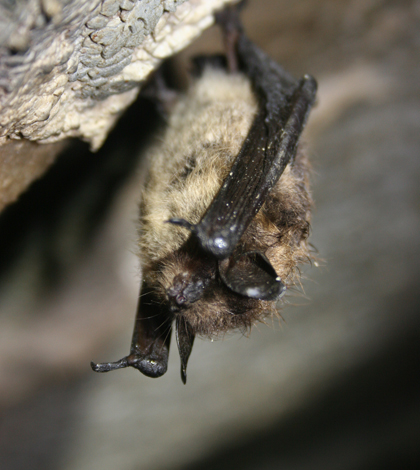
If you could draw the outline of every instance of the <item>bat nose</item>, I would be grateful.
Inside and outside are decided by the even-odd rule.
[[[209,278],[205,278],[183,273],[176,276],[173,281],[171,287],[168,288],[166,292],[169,300],[172,305],[176,307],[180,307],[187,303],[190,304],[195,302],[201,298],[209,282]]]
[[[173,280],[172,285],[167,290],[167,295],[172,305],[177,306],[181,306],[186,303],[187,299],[185,292],[186,287],[187,289],[188,283],[187,276],[184,274],[178,274]]]
[[[177,305],[177,306],[181,306],[187,302],[187,298],[183,294],[182,292],[178,293],[172,291],[168,292],[168,296],[171,303]]]

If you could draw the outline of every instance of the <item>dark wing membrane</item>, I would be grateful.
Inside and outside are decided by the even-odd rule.
[[[274,301],[280,298],[285,292],[286,288],[279,277],[268,259],[264,254],[257,252],[247,252],[236,258],[232,256],[223,260],[219,261],[219,273],[224,284],[235,293],[252,298],[269,301]]]
[[[152,293],[148,291],[147,287],[143,286],[140,296],[131,347],[130,354],[118,361],[114,362],[96,364],[92,362],[91,365],[92,369],[97,372],[106,372],[127,367],[133,367],[137,369],[145,375],[151,377],[159,377],[166,373],[167,369],[169,350],[171,335],[171,328],[172,318],[165,312],[161,310],[160,306],[154,299]]]
[[[275,61],[268,56],[264,51],[259,48],[242,33],[237,40],[237,52],[241,66],[247,76],[251,81],[256,92],[266,99],[268,107],[270,113],[274,114],[274,110],[287,107],[287,97],[291,95],[298,85],[298,81],[288,72]]]
[[[268,194],[280,177],[286,166],[295,157],[298,141],[305,125],[309,111],[314,101],[317,87],[315,80],[307,74],[298,82],[293,79],[267,56],[242,36],[237,49],[241,59],[245,64],[259,97],[260,102],[259,109],[246,139],[232,167],[219,192],[200,222],[193,229],[205,249],[220,259],[230,256],[249,224],[263,204]]]

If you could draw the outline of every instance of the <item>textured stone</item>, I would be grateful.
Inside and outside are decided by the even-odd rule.
[[[117,36],[119,31],[117,27],[113,28],[114,27],[108,27],[97,31],[91,34],[90,36],[93,42],[106,46],[112,44],[115,40]],[[121,27],[122,29],[122,24]]]
[[[98,53],[101,53],[102,49],[102,47],[98,44],[97,44],[92,40],[90,36],[89,36],[85,38],[83,42],[83,47],[87,49],[89,49]],[[84,52],[82,48],[80,53]]]
[[[100,56],[101,60],[99,61],[97,65],[99,68],[104,67],[108,67],[115,64],[120,62],[127,57],[132,55],[133,51],[131,49],[124,47],[122,47],[117,53],[106,60],[104,59]]]
[[[107,83],[108,81],[108,79],[104,76],[100,76],[96,78],[88,81],[90,87],[98,87],[103,85]]]
[[[32,181],[42,175],[53,162],[56,156],[65,146],[65,141],[47,145],[42,145],[24,140],[18,141],[10,141],[1,147],[0,156],[0,211],[7,205],[15,201],[18,197],[28,186]]]
[[[135,0],[131,1],[132,0],[122,0],[120,4],[120,8],[123,10],[131,10],[133,9],[135,4]]]
[[[104,60],[103,59],[101,55],[89,55],[85,54],[81,59],[81,63],[85,65],[87,67],[94,67]]]
[[[17,54],[5,54],[6,49],[0,49],[0,145],[11,139],[25,138],[43,142],[59,140],[68,137],[80,137],[91,142],[94,149],[103,142],[115,118],[107,108],[107,103],[121,100],[126,106],[134,97],[137,89],[159,62],[193,40],[206,27],[212,22],[212,12],[233,0],[181,0],[177,1],[147,0],[130,1],[126,0],[73,0],[54,0],[48,8],[55,11],[52,23],[47,23],[43,12],[38,9],[20,10],[16,3],[16,11],[24,11],[24,15],[14,17],[16,24],[24,17],[26,27],[13,26],[14,30],[32,36],[30,48]],[[101,119],[93,119],[97,111],[101,113]],[[0,45],[5,37],[0,30]]]
[[[116,38],[116,39],[113,43],[108,46],[104,47],[101,53],[102,57],[106,59],[109,59],[119,52],[124,46],[126,46],[128,36],[128,32],[124,34],[124,30],[122,34]]]
[[[104,15],[109,17],[115,15],[119,10],[119,2],[118,2],[114,0],[104,0],[102,5],[101,12]]]
[[[86,26],[90,29],[97,30],[103,28],[108,24],[109,18],[106,17],[102,15],[97,15],[97,16],[93,18],[86,23]]]
[[[167,0],[163,2],[164,9],[169,12],[173,12],[175,11],[178,4],[180,3],[179,0]]]

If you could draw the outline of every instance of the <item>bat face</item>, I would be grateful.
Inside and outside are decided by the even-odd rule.
[[[277,301],[289,287],[299,280],[297,265],[310,259],[307,242],[309,230],[311,200],[308,183],[309,166],[306,157],[296,146],[315,96],[316,82],[308,75],[298,82],[242,35],[237,44],[238,58],[243,61],[241,73],[230,73],[220,68],[206,67],[187,94],[180,99],[169,118],[167,128],[159,143],[149,151],[149,165],[140,205],[139,245],[143,277],[130,355],[114,363],[92,364],[94,371],[103,372],[129,366],[135,367],[147,376],[158,377],[166,372],[172,327],[175,323],[177,345],[181,360],[181,377],[185,384],[187,363],[196,335],[213,338],[235,329],[246,331],[255,323],[276,312]]]

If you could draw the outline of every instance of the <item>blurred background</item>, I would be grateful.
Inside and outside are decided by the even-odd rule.
[[[114,360],[128,353],[141,273],[135,255],[135,229],[142,151],[161,122],[152,105],[141,97],[125,114],[99,153],[90,154],[86,145],[75,141],[46,175],[0,215],[0,469],[5,470],[83,470],[256,469],[261,470],[396,469],[417,468],[420,463],[420,334],[420,1],[409,0],[250,0],[242,15],[249,37],[296,76],[311,72],[319,82],[318,102],[310,118],[304,141],[313,163],[313,193],[315,201],[311,241],[321,263],[303,268],[302,290],[290,293],[281,312],[283,321],[255,327],[249,338],[236,334],[217,342],[196,341],[188,369],[188,383],[184,387],[179,376],[179,359],[173,347],[168,373],[155,381],[130,369],[102,375],[93,374],[88,362]],[[192,55],[222,50],[219,31],[213,27],[176,59],[176,70],[185,70]]]

